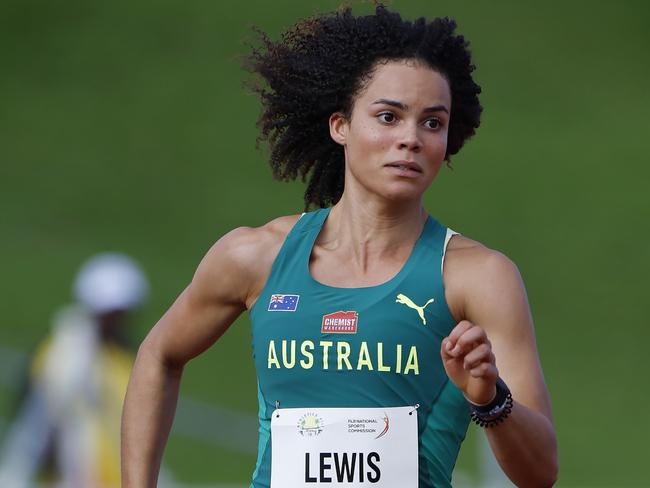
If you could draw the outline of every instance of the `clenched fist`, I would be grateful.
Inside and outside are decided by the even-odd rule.
[[[491,402],[496,394],[496,382],[498,373],[492,348],[485,332],[481,327],[464,319],[456,325],[448,337],[444,338],[441,344],[441,355],[444,367],[449,378],[462,392],[467,400],[476,405],[485,405]]]

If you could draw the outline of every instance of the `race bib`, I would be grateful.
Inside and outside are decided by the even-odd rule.
[[[385,408],[298,408],[278,409],[273,412],[271,422],[272,457],[271,470],[271,488],[300,488],[316,486],[329,486],[393,488],[418,488],[418,437],[417,414],[414,406]]]

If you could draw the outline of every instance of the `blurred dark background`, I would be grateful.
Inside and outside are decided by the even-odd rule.
[[[70,300],[70,286],[81,261],[98,251],[122,251],[141,262],[152,282],[152,298],[130,330],[134,348],[190,279],[197,264],[212,243],[234,226],[259,226],[277,215],[301,212],[303,185],[273,182],[264,149],[256,149],[258,102],[241,84],[248,77],[239,66],[254,24],[275,36],[303,16],[338,8],[338,1],[301,2],[296,0],[228,2],[187,1],[129,2],[4,0],[0,5],[0,334],[0,413],[5,429],[14,412],[21,361],[48,331],[53,310]],[[542,362],[552,397],[560,446],[561,474],[558,486],[650,486],[647,464],[650,433],[647,351],[650,301],[647,297],[650,256],[648,147],[650,8],[645,1],[597,2],[581,1],[499,2],[396,0],[388,4],[406,17],[447,15],[457,19],[460,31],[470,40],[485,109],[481,128],[425,196],[428,210],[448,226],[507,254],[518,264],[528,288]],[[257,405],[248,318],[243,315],[216,346],[187,366],[182,392],[209,419],[240,415],[254,422]],[[165,462],[175,477],[187,483],[247,483],[254,467],[254,446],[228,444],[238,434],[217,422],[202,436],[179,426],[169,441]],[[480,433],[472,427],[457,468],[477,482],[481,464]],[[371,4],[352,2],[355,12],[369,12]]]

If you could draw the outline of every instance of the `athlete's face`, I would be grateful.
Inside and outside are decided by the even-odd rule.
[[[379,63],[370,80],[354,101],[351,117],[347,119],[341,114],[334,114],[330,119],[330,132],[335,141],[344,146],[346,163],[346,190],[351,191],[353,187],[394,200],[419,198],[437,175],[446,154],[447,138],[451,107],[451,95],[448,83],[442,75],[420,62],[409,60]]]

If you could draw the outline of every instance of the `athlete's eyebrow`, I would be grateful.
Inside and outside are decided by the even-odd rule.
[[[443,105],[437,105],[429,107],[428,107],[422,110],[426,113],[431,112],[437,112],[441,111],[446,113],[448,114],[449,112],[447,108]]]
[[[382,98],[377,100],[372,104],[382,104],[386,105],[393,106],[402,110],[407,111],[409,107],[401,102],[395,100],[385,99]]]
[[[409,106],[399,101],[389,99],[385,99],[381,98],[372,103],[374,104],[382,104],[392,106],[404,111],[408,111]],[[427,107],[423,109],[423,113],[437,112],[441,111],[447,113],[449,113],[448,109],[443,105],[434,105],[436,106]]]

